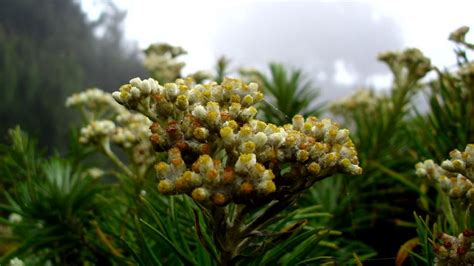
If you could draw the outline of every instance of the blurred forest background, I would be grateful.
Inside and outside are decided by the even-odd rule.
[[[0,5],[0,128],[1,142],[5,141],[6,131],[18,124],[24,129],[36,135],[43,146],[51,147],[56,146],[61,147],[67,140],[69,121],[75,117],[64,106],[64,99],[72,93],[88,87],[97,87],[112,92],[131,77],[145,75],[140,57],[142,52],[133,43],[127,42],[124,38],[122,27],[126,12],[118,8],[110,1],[104,1],[108,7],[95,21],[89,21],[76,0],[52,0],[48,1],[26,0],[1,0]]]

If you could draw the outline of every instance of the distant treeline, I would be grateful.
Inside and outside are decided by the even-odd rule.
[[[143,76],[145,72],[140,59],[140,51],[134,46],[126,43],[123,37],[121,25],[125,17],[125,12],[120,10],[109,1],[104,1],[106,7],[97,21],[89,21],[77,1],[71,0],[2,0],[0,10],[0,143],[4,141],[6,130],[18,124],[24,129],[37,135],[41,143],[50,147],[57,145],[61,146],[65,143],[68,129],[74,117],[64,106],[64,99],[72,93],[88,87],[99,87],[107,91],[115,90],[130,77]]]

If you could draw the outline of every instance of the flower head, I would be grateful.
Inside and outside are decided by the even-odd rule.
[[[449,40],[450,40],[456,43],[465,43],[465,37],[467,33],[468,33],[470,28],[466,26],[462,26],[454,31],[449,35]]]
[[[175,83],[160,85],[155,81],[149,81],[148,84],[156,84],[156,90],[150,90],[150,94],[143,94],[143,80],[133,79],[113,95],[119,95],[118,101],[128,108],[139,111],[154,121],[150,128],[150,139],[154,146],[156,152],[168,152],[167,161],[156,164],[155,169],[159,180],[158,191],[167,194],[187,194],[202,204],[222,206],[230,202],[249,204],[270,200],[295,190],[308,188],[316,181],[338,172],[356,175],[361,173],[355,148],[349,136],[349,131],[328,119],[319,120],[315,117],[294,116],[292,124],[281,126],[266,123],[255,118],[257,111],[255,105],[264,98],[256,83],[246,84],[237,79],[227,78],[220,84],[213,82],[196,86],[191,80],[178,79]],[[134,86],[139,92],[136,97],[130,91]],[[163,112],[164,105],[169,109]]]
[[[474,178],[474,144],[468,144],[464,151],[454,150],[450,152],[450,159],[443,161],[440,166],[432,160],[428,160],[416,164],[416,172],[418,176],[427,178],[432,183],[438,183],[445,192],[452,198],[459,198],[468,200],[470,202],[474,202],[473,186]]]

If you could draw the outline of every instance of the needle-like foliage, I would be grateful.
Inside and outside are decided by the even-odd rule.
[[[66,159],[55,157],[45,159],[38,157],[34,146],[28,147],[27,143],[35,143],[17,128],[11,132],[12,144],[2,155],[3,161],[10,162],[9,166],[2,169],[1,175],[10,179],[21,177],[21,174],[25,174],[24,178],[16,182],[9,192],[5,191],[6,202],[0,205],[2,211],[10,214],[10,220],[1,220],[5,224],[11,226],[11,238],[14,248],[1,258],[0,263],[4,263],[13,257],[31,254],[41,255],[36,263],[42,264],[47,261],[70,265],[81,265],[85,260],[98,263],[109,261],[110,252],[97,237],[98,222],[106,216],[106,209],[99,199],[102,187],[78,165],[74,165]],[[23,157],[18,157],[17,151],[22,151],[27,147],[27,152],[23,153]],[[41,163],[35,166],[35,162]]]
[[[324,106],[315,102],[320,94],[320,92],[304,74],[302,70],[298,69],[290,69],[281,64],[275,63],[269,64],[270,72],[268,75],[255,70],[250,71],[242,70],[241,73],[256,82],[259,82],[268,97],[259,109],[263,112],[263,120],[278,124],[282,124],[291,122],[291,118],[298,113],[304,116],[314,115],[319,116]]]

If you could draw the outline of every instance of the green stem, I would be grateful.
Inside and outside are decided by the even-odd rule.
[[[225,212],[225,209],[219,208],[220,207],[211,210],[212,216],[212,229],[214,233],[214,241],[220,252],[219,261],[219,265],[233,265],[236,263],[235,258],[240,255],[243,250],[251,243],[253,237],[251,233],[267,225],[276,219],[277,215],[293,203],[297,196],[293,195],[277,201],[269,207],[260,215],[250,223],[245,224],[245,217],[252,212],[249,207],[250,206],[237,206],[234,210],[234,218],[232,222],[228,221],[229,213]],[[262,206],[257,206],[251,209],[254,210],[259,208]]]
[[[137,107],[137,111],[141,112],[143,114],[148,117],[148,118],[154,122],[159,122],[159,120],[156,114],[151,111],[149,105],[149,97],[147,97],[145,103],[141,102]]]
[[[469,204],[466,209],[464,213],[464,228],[471,228],[471,221],[470,210],[472,206],[473,205]]]
[[[439,189],[439,194],[441,198],[441,204],[444,214],[445,214],[449,224],[450,224],[453,229],[453,232],[451,232],[456,234],[459,233],[459,227],[457,222],[454,216],[453,211],[449,198],[449,196]]]
[[[110,143],[107,138],[106,140],[104,140],[101,146],[104,153],[111,161],[127,175],[130,177],[135,177],[135,174],[119,159],[111,149],[110,147]]]

